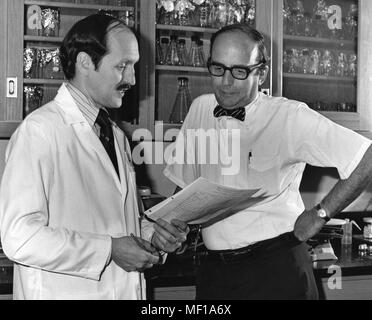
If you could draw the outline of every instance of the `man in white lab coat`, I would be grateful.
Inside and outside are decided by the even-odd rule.
[[[132,31],[113,17],[98,14],[87,17],[75,24],[66,36],[61,47],[61,61],[67,81],[60,88],[54,100],[29,115],[19,127],[10,140],[6,153],[6,164],[0,190],[0,227],[2,245],[5,253],[14,263],[14,299],[144,299],[143,270],[159,262],[160,252],[171,252],[177,249],[186,238],[187,225],[179,221],[168,223],[161,221],[154,225],[146,224],[141,233],[134,172],[131,162],[131,154],[125,134],[114,124],[109,121],[113,154],[106,150],[100,139],[104,125],[97,123],[101,113],[107,117],[106,108],[117,108],[121,106],[125,91],[135,84],[134,64],[139,60],[138,43]]]

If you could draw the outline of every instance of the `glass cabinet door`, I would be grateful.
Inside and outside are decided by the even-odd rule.
[[[256,7],[256,0],[220,0],[216,1],[206,0],[166,0],[156,2],[155,55],[155,122],[160,121],[166,126],[181,126],[192,100],[201,94],[212,92],[209,76],[206,66],[206,62],[209,56],[211,35],[223,26],[243,21],[253,26],[255,25]]]
[[[347,117],[351,118],[358,113],[357,97],[358,73],[358,18],[359,12],[357,0],[284,0],[282,12],[283,18],[282,82],[282,95],[288,98],[306,102],[310,108],[334,118]]]

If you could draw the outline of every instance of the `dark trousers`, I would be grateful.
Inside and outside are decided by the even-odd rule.
[[[196,283],[196,300],[279,300],[318,299],[318,292],[313,273],[311,258],[308,252],[306,244],[303,243],[290,248],[285,248],[267,255],[252,256],[250,257],[228,262],[213,257],[207,256],[198,271]]]

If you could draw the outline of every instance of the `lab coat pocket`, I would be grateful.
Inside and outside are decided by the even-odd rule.
[[[259,188],[263,191],[269,194],[275,194],[279,192],[279,156],[273,155],[266,155],[262,156],[252,156],[250,160],[249,166],[248,177],[250,187],[255,188]]]

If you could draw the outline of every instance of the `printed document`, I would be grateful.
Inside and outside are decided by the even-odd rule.
[[[144,212],[147,217],[153,220],[161,218],[168,222],[175,218],[190,224],[200,224],[204,227],[211,225],[236,213],[257,204],[268,197],[264,194],[260,193],[260,189],[238,189],[220,185],[203,178],[199,178],[179,192]]]

